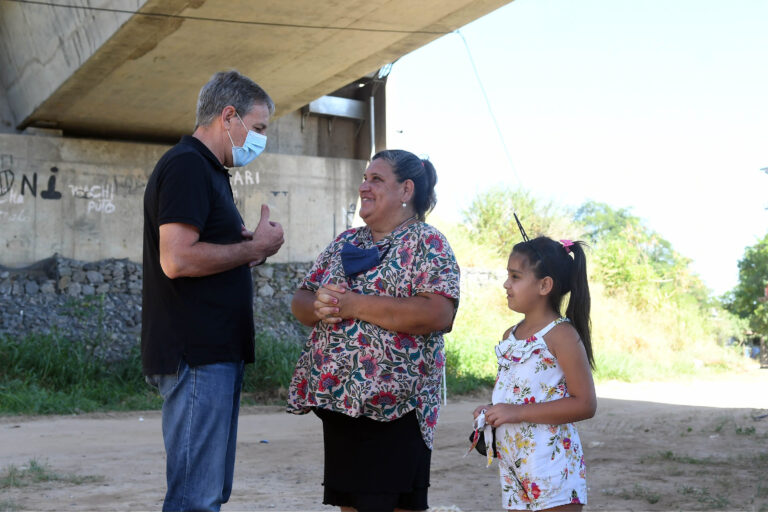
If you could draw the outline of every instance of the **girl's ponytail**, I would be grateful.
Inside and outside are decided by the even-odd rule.
[[[595,365],[591,345],[591,324],[590,317],[591,301],[587,277],[586,256],[582,247],[583,243],[578,241],[573,243],[568,248],[573,255],[569,284],[570,294],[568,305],[566,311],[566,316],[571,320],[572,324],[577,331],[585,347],[590,366],[594,369]]]

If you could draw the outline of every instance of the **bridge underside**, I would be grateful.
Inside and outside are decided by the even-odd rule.
[[[345,0],[330,1],[298,0],[71,0],[50,5],[5,0],[0,2],[0,81],[5,93],[11,120],[5,122],[17,131],[30,127],[54,128],[66,135],[151,141],[172,141],[193,128],[196,97],[201,85],[217,70],[235,68],[259,82],[276,100],[278,118],[374,73],[383,66],[439,37],[509,2],[504,0]]]

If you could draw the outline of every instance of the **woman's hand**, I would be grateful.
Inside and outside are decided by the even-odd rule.
[[[313,302],[314,312],[318,319],[327,324],[334,324],[339,322],[343,319],[340,313],[342,309],[341,300],[347,292],[346,283],[334,284],[329,283],[319,288],[315,294],[315,301]]]
[[[450,327],[453,319],[454,301],[440,294],[423,293],[410,297],[396,297],[363,294],[351,291],[343,281],[339,284],[325,284],[315,292],[305,289],[296,290],[292,302],[292,312],[302,324],[312,327],[319,321],[328,324],[335,324],[348,319],[356,319],[371,323],[389,331],[407,333],[413,335],[421,335],[444,330]]]
[[[485,414],[485,418],[486,424],[497,427],[507,423],[519,423],[523,421],[521,416],[522,408],[527,406],[526,405],[506,404],[497,404],[489,407]]]

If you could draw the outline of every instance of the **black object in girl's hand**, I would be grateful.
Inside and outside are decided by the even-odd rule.
[[[486,456],[487,452],[486,445],[484,437],[484,430],[480,430],[477,445],[476,443],[475,448],[481,455]],[[492,441],[493,457],[497,458],[496,442],[495,427],[492,430]],[[475,431],[473,430],[470,434],[469,438],[470,442],[474,442]]]

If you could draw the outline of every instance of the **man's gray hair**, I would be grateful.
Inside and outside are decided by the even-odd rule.
[[[196,117],[196,127],[208,125],[219,115],[224,108],[229,105],[233,106],[241,117],[249,113],[253,106],[258,103],[264,104],[268,107],[270,115],[274,114],[275,107],[274,102],[262,88],[249,78],[234,70],[218,72],[201,88],[198,99]]]

